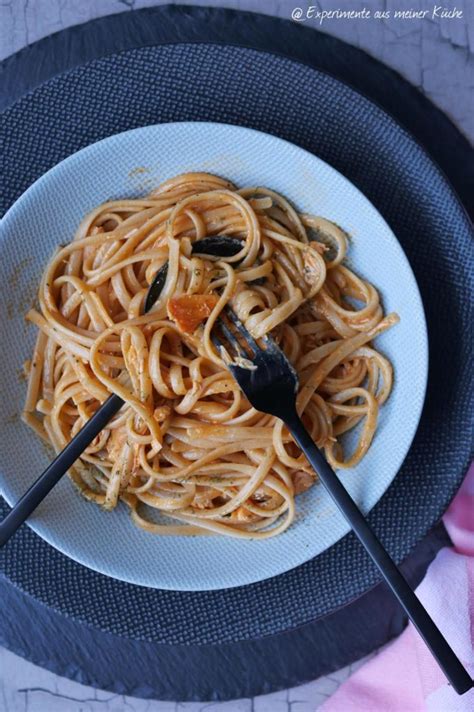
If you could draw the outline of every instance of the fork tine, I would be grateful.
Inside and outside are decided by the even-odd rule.
[[[274,352],[278,352],[282,351],[282,350],[275,341],[269,334],[266,334],[262,339],[267,348],[267,350],[270,350]]]
[[[262,350],[258,345],[256,341],[251,335],[232,309],[226,306],[224,310],[226,315],[233,323],[237,328],[255,352],[255,354]]]
[[[222,353],[221,349],[222,349],[226,352],[225,346],[219,337],[214,334],[214,332],[211,332],[211,340],[218,353],[220,357],[222,357]]]
[[[219,324],[220,328],[227,339],[236,351],[239,356],[245,356],[241,345],[238,341],[235,336],[232,332],[227,326],[222,319],[219,319]]]

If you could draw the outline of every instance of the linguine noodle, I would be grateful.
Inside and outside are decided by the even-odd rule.
[[[353,468],[367,452],[376,431],[378,410],[392,391],[392,364],[372,346],[374,338],[399,320],[395,314],[384,316],[376,288],[343,265],[348,239],[340,228],[324,218],[299,213],[281,196],[263,187],[239,189],[217,176],[192,172],[164,182],[146,198],[111,201],[96,208],[82,221],[73,241],[57,251],[44,273],[39,290],[40,309],[26,315],[40,330],[32,359],[27,365],[29,380],[23,419],[58,452],[66,445],[111,393],[119,395],[126,403],[70,470],[71,478],[85,497],[112,511],[121,499],[129,506],[136,525],[160,534],[221,534],[244,538],[266,538],[283,532],[295,517],[295,495],[311,486],[316,476],[280,420],[252,409],[211,342],[211,331],[222,309],[229,304],[256,339],[271,332],[299,374],[298,410],[310,433],[334,468]],[[215,234],[241,239],[241,251],[233,257],[217,258],[191,254],[192,242]],[[151,311],[143,315],[143,304],[150,284],[163,263],[169,262],[164,288]],[[361,422],[357,444],[350,455],[342,451],[341,436]],[[164,516],[153,522],[153,509]]]

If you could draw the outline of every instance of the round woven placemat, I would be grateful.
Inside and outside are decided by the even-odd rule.
[[[337,168],[360,188],[387,219],[404,248],[417,276],[427,315],[430,343],[430,374],[426,404],[416,439],[398,476],[369,518],[394,557],[400,560],[439,517],[457,487],[469,457],[470,440],[468,366],[466,358],[469,348],[469,296],[473,271],[471,231],[466,215],[446,182],[421,148],[379,108],[327,75],[280,57],[237,47],[181,44],[132,50],[87,64],[44,84],[3,113],[0,137],[5,145],[1,198],[3,209],[36,176],[76,149],[110,134],[140,125],[177,120],[213,120],[250,126],[276,134],[310,150]],[[115,633],[171,644],[228,642],[274,634],[326,614],[363,592],[378,579],[373,566],[353,536],[349,536],[312,561],[279,577],[234,590],[189,593],[144,589],[99,575],[70,561],[24,531],[9,546],[21,548],[21,555],[6,557],[5,570],[8,576],[41,600],[63,612]],[[457,249],[447,249],[446,235]]]

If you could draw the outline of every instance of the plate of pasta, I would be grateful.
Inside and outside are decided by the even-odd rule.
[[[376,209],[348,180],[319,158],[279,138],[245,128],[222,124],[181,122],[139,128],[104,139],[67,158],[35,182],[4,216],[0,230],[0,262],[6,289],[2,290],[2,409],[0,471],[1,493],[12,505],[112,392],[122,397],[124,405],[28,522],[46,541],[76,561],[107,575],[139,585],[176,590],[204,590],[246,585],[282,573],[322,553],[348,532],[348,527],[281,422],[250,407],[212,342],[212,329],[223,308],[229,305],[257,340],[271,334],[299,375],[298,408],[314,439],[365,513],[371,510],[397,474],[414,437],[423,406],[428,366],[427,334],[421,298],[411,268],[393,232]],[[160,292],[149,312],[144,308],[150,286],[160,273]]]

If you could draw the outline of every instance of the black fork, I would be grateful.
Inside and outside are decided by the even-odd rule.
[[[473,681],[413,591],[404,577],[375,534],[356,504],[311,438],[297,413],[296,396],[298,389],[298,376],[285,355],[271,338],[263,337],[260,346],[231,309],[227,307],[213,330],[212,340],[238,384],[253,407],[264,413],[270,414],[282,420],[372,559],[436,659],[451,684],[458,694],[463,694],[473,687]]]

